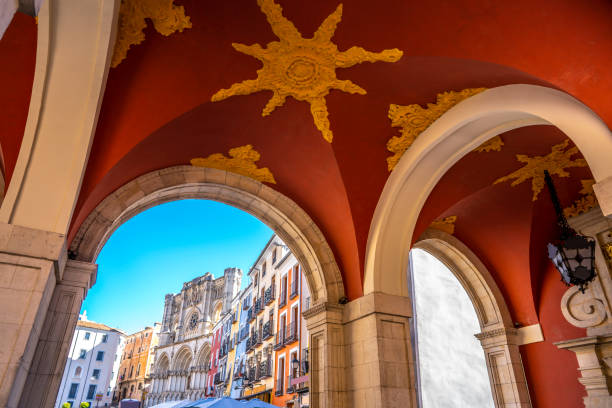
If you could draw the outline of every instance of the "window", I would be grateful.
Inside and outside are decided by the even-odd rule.
[[[72,383],[69,391],[68,398],[76,398],[76,396],[78,389],[79,384],[77,383]]]
[[[76,377],[80,377],[82,370],[81,366],[77,366],[75,370],[74,375]]]
[[[100,369],[94,369],[92,374],[92,378],[95,379],[99,379],[100,375]]]
[[[103,361],[104,357],[104,351],[99,351],[97,352],[96,361]]]
[[[137,377],[140,373],[140,369],[141,367],[140,363],[137,367],[136,374]]]
[[[85,359],[87,354],[87,350],[83,349],[80,350],[79,359]]]
[[[96,390],[97,385],[90,385],[88,389],[87,396],[86,400],[93,400],[95,396]]]
[[[262,266],[262,277],[265,276],[266,272],[266,263],[264,262]]]
[[[277,248],[274,248],[273,252],[272,253],[272,263],[273,265],[276,264],[277,258]]]
[[[135,367],[131,366],[130,369],[129,377],[131,378],[133,375],[133,368]]]
[[[85,332],[84,338],[85,340],[89,340],[90,338],[90,332]]]
[[[102,343],[107,343],[108,339],[108,334],[104,334],[102,337]]]

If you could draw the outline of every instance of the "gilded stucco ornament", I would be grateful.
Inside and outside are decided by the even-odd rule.
[[[570,218],[584,213],[599,205],[598,203],[593,190],[593,185],[596,181],[592,179],[587,180],[581,180],[582,188],[580,191],[581,197],[575,201],[572,205],[564,209],[564,214],[566,218]]]
[[[548,170],[551,175],[556,175],[560,177],[569,177],[570,173],[565,170],[574,167],[587,167],[587,161],[582,158],[572,159],[572,156],[579,154],[578,148],[574,146],[568,149],[569,139],[567,139],[561,143],[553,146],[550,153],[544,156],[536,156],[530,157],[526,155],[515,155],[518,161],[525,163],[523,167],[507,175],[496,180],[493,184],[496,184],[514,179],[510,186],[516,186],[530,179],[532,180],[532,189],[533,193],[532,200],[536,201],[545,184],[544,177],[544,170]]]
[[[453,236],[455,228],[455,223],[457,219],[457,216],[449,216],[439,220],[435,220],[430,224],[430,228],[436,229],[447,233]]]
[[[473,150],[478,153],[494,151],[501,151],[502,147],[504,143],[502,139],[499,135],[491,139],[490,139],[475,149]]]
[[[304,39],[293,23],[282,16],[282,8],[271,0],[258,0],[258,4],[265,15],[274,33],[281,40],[270,42],[264,49],[260,44],[247,45],[235,43],[231,45],[238,51],[256,58],[262,62],[263,67],[257,71],[258,78],[233,84],[230,88],[220,90],[212,96],[212,101],[219,101],[235,95],[246,95],[265,90],[273,91],[273,95],[263,110],[262,116],[270,115],[277,107],[282,106],[288,96],[309,103],[314,122],[326,141],[332,142],[333,136],[330,126],[325,97],[333,88],[350,93],[366,94],[365,90],[349,80],[336,79],[336,68],[347,68],[363,62],[374,62],[378,61],[397,62],[403,54],[399,49],[390,49],[377,53],[367,51],[360,47],[352,47],[346,51],[340,52],[337,47],[331,40],[342,15],[342,4],[324,20],[312,38]]]
[[[387,143],[387,149],[394,155],[387,158],[388,170],[392,171],[399,161],[404,152],[412,145],[416,138],[436,120],[451,108],[460,102],[470,97],[486,90],[486,88],[470,88],[459,91],[449,91],[438,94],[436,103],[428,103],[426,109],[418,104],[413,104],[405,106],[391,104],[389,109],[388,116],[391,121],[391,127],[401,127],[401,136],[394,136]]]
[[[155,30],[164,36],[168,36],[178,31],[181,32],[186,28],[191,28],[192,24],[189,16],[185,16],[185,11],[183,6],[174,5],[174,0],[122,0],[119,15],[119,27],[113,55],[111,63],[111,67],[116,67],[126,58],[128,50],[133,45],[141,44],[145,38],[144,30],[147,24],[145,20],[150,19],[153,23]]]
[[[229,149],[229,158],[220,153],[216,153],[211,155],[206,158],[195,158],[190,161],[193,166],[214,168],[236,173],[263,182],[277,184],[270,170],[266,167],[259,169],[255,163],[260,160],[260,153],[253,149],[252,145],[247,145]]]

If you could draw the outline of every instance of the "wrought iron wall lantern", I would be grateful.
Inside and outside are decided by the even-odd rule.
[[[574,285],[579,286],[579,290],[584,293],[587,286],[595,277],[595,240],[591,238],[579,234],[570,227],[564,215],[550,174],[545,170],[545,179],[555,209],[560,235],[559,240],[548,244],[548,255],[551,260],[561,275],[562,280],[567,286]]]

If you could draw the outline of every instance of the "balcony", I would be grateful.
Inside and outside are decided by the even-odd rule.
[[[221,378],[221,373],[216,373],[214,377],[214,384],[222,384],[224,381],[222,377]]]
[[[284,346],[285,342],[285,332],[284,328],[281,327],[281,330],[276,334],[276,338],[274,346],[274,350],[278,350],[282,348]]]
[[[252,343],[256,346],[258,346],[262,344],[262,337],[260,333],[255,332],[253,335],[254,339],[254,343]]]
[[[264,300],[266,305],[268,305],[274,301],[275,299],[275,287],[273,286],[271,286],[265,291],[264,296]]]
[[[279,309],[287,304],[287,294],[285,288],[282,289],[281,292],[279,300]]]
[[[263,299],[259,298],[254,301],[254,310],[256,315],[257,315],[263,311],[264,311]]]
[[[257,372],[256,366],[252,366],[248,368],[247,373],[247,378],[248,380],[253,382],[258,380],[257,377]]]
[[[297,326],[296,322],[292,322],[291,324],[287,325],[286,330],[286,335],[284,343],[285,345],[294,342],[298,340],[297,330]]]
[[[273,326],[274,328],[274,321],[270,320],[264,324],[263,329],[263,340],[266,340],[272,337],[274,333]]]
[[[294,280],[291,285],[290,299],[291,299],[295,298],[298,294],[298,281],[296,280]]]
[[[275,396],[282,396],[284,393],[284,387],[283,380],[282,378],[278,378],[276,384]]]
[[[286,391],[287,394],[291,394],[295,392],[294,384],[293,386],[291,383],[292,378],[290,375],[285,378],[287,378],[286,383],[287,386]]]
[[[309,391],[309,378],[307,374],[303,376],[292,380],[295,392],[299,394],[304,393]]]
[[[270,357],[269,357],[265,359],[267,360],[262,360],[259,364],[259,374],[258,378],[260,379],[272,377],[272,361]]]
[[[247,316],[247,320],[249,323],[253,321],[256,317],[256,312],[254,311],[254,307],[253,309],[249,309]]]

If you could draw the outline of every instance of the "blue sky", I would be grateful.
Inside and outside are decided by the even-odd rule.
[[[102,250],[97,260],[99,266],[96,284],[88,292],[81,311],[86,310],[88,319],[132,333],[156,321],[161,322],[165,294],[179,292],[183,283],[210,271],[215,277],[222,276],[225,267],[240,267],[243,271],[243,288],[249,282],[246,273],[274,232],[252,215],[227,205],[208,200],[181,200],[154,207],[132,218],[116,230]]]

